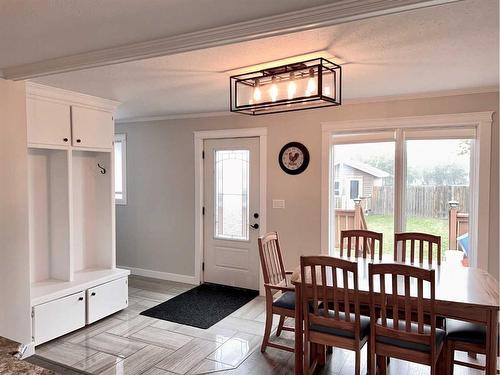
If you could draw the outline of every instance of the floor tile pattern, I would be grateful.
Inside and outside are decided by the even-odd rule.
[[[293,353],[286,352],[270,348],[263,355],[259,350],[264,329],[265,313],[265,302],[263,297],[258,297],[212,327],[206,330],[141,316],[141,312],[190,289],[191,285],[131,276],[129,284],[129,307],[122,311],[85,328],[38,347],[35,354],[46,359],[85,373],[111,375],[121,374],[132,375],[188,375],[208,374],[232,375],[267,374],[272,375],[293,374],[294,364]],[[353,373],[354,359],[353,353],[335,348],[320,374],[340,374],[345,375]],[[428,374],[430,368],[392,359],[389,368],[389,374]],[[281,344],[293,345],[293,333],[283,332],[281,338],[272,338]],[[474,375],[482,372],[456,366],[455,375]],[[363,350],[363,363],[366,356],[366,350]],[[279,320],[275,316],[274,329]],[[293,320],[288,320],[287,325],[293,325]]]

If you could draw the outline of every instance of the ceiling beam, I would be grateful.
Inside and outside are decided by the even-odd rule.
[[[339,0],[326,5],[311,8],[229,25],[142,42],[130,44],[45,60],[21,65],[1,68],[5,79],[20,80],[61,73],[163,56],[263,38],[319,28],[362,19],[455,2],[464,0]]]

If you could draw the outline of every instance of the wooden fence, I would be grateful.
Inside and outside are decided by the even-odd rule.
[[[406,205],[406,214],[410,216],[448,218],[449,210],[449,201],[457,201],[459,205],[458,210],[462,212],[469,212],[469,186],[422,186],[408,186],[405,197]],[[394,190],[393,186],[373,186],[372,195],[368,200],[368,206],[372,214],[387,215],[393,214],[394,210],[393,204]]]

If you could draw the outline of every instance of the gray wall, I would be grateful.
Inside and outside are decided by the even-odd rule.
[[[321,121],[348,120],[484,111],[498,111],[498,92],[466,95],[344,105],[340,107],[255,117],[236,115],[208,118],[157,121],[117,125],[116,132],[127,133],[128,141],[127,148],[128,206],[117,206],[117,260],[119,265],[194,276],[194,131],[233,128],[268,127],[268,212],[267,216],[268,230],[277,230],[282,240],[286,267],[291,268],[297,266],[300,254],[314,254],[320,252],[321,178]],[[495,113],[492,139],[490,247],[489,251],[490,271],[498,277],[499,256],[498,251],[498,218],[499,144],[498,117]],[[282,146],[288,141],[298,141],[304,143],[310,151],[311,160],[308,169],[298,176],[287,175],[281,171],[277,162],[277,155]],[[272,209],[272,199],[286,199],[286,209]]]

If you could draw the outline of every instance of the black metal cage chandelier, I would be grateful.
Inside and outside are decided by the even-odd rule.
[[[230,76],[230,90],[231,112],[237,112],[252,115],[259,115],[341,105],[341,66],[323,58],[309,60],[238,75]]]

